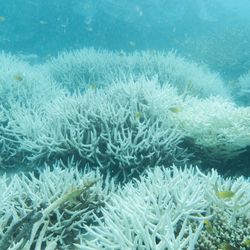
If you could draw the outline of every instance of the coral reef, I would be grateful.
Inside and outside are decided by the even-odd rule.
[[[249,235],[250,187],[250,182],[242,178],[234,179],[223,179],[215,170],[206,175],[202,174],[198,169],[192,168],[185,168],[182,170],[174,166],[170,169],[156,167],[154,170],[150,170],[138,180],[130,182],[123,188],[113,193],[107,205],[102,208],[103,218],[96,218],[97,225],[93,226],[86,226],[88,240],[80,235],[81,243],[76,245],[82,249],[167,249],[171,250],[180,249],[217,249],[223,243],[244,248],[242,244]],[[225,192],[230,190],[234,195],[229,198],[222,198],[218,192]]]
[[[129,54],[84,49],[80,51],[65,53],[43,64],[32,66],[11,55],[1,53],[0,60],[3,65],[0,71],[0,190],[0,249],[108,249],[137,249],[210,250],[228,246],[244,250],[248,248],[250,211],[250,179],[238,178],[222,178],[215,169],[204,173],[199,168],[185,165],[194,162],[208,170],[211,165],[219,171],[223,162],[235,163],[240,155],[249,158],[250,136],[250,108],[238,106],[232,100],[220,77],[203,66],[179,57],[174,53],[140,52]],[[246,83],[241,83],[241,90],[245,89]]]
[[[178,118],[182,129],[186,132],[185,135],[191,137],[196,145],[202,150],[204,150],[203,155],[209,155],[210,158],[218,158],[226,160],[228,158],[233,158],[243,152],[250,143],[250,129],[249,125],[250,117],[250,107],[237,107],[234,103],[219,97],[211,97],[204,100],[193,98],[188,98],[185,104],[186,104]]]
[[[146,51],[127,54],[123,52],[115,53],[103,50],[97,51],[93,49],[84,49],[76,51],[61,53],[58,57],[50,60],[44,66],[48,73],[58,83],[72,92],[79,90],[83,90],[94,85],[101,86],[109,84],[118,79],[125,82],[131,77],[135,79],[142,76],[151,79],[157,76],[159,83],[164,84],[168,83],[177,88],[181,94],[188,90],[189,94],[201,97],[207,97],[211,95],[219,95],[229,97],[229,92],[225,87],[222,78],[217,74],[212,72],[204,65],[189,61],[182,57],[178,56],[173,52],[166,52]]]
[[[191,153],[210,159],[225,160],[234,158],[243,152],[250,144],[249,129],[250,111],[248,107],[239,107],[230,101],[221,97],[213,97],[202,99],[185,94],[179,95],[176,89],[167,84],[160,86],[157,79],[149,80],[142,77],[137,80],[131,79],[126,82],[117,81],[103,88],[97,89],[89,89],[82,93],[71,95],[59,94],[54,100],[48,101],[37,107],[20,105],[14,102],[9,109],[2,109],[0,132],[0,143],[2,150],[2,155],[6,164],[12,164],[16,161],[28,160],[30,161],[49,162],[74,156],[84,163],[89,163],[95,166],[99,166],[104,170],[109,168],[114,174],[118,174],[124,177],[136,172],[141,173],[144,165],[169,164],[180,161],[187,161]],[[184,152],[187,147],[190,153]]]
[[[1,190],[0,223],[0,248],[4,250],[11,249],[44,249],[46,246],[49,249],[68,249],[73,243],[75,238],[80,232],[84,233],[84,224],[90,224],[93,220],[93,214],[98,214],[100,208],[109,197],[109,193],[113,187],[112,181],[109,181],[109,185],[104,188],[105,179],[103,180],[98,172],[90,172],[86,170],[83,172],[78,171],[76,166],[69,164],[67,169],[62,169],[62,164],[58,163],[51,169],[47,167],[38,173],[21,174],[19,175],[15,174],[10,177],[1,176],[0,181]]]
[[[108,177],[104,179],[98,171],[89,171],[86,165],[85,171],[77,171],[78,166],[69,161],[66,166],[59,162],[53,166],[46,167],[35,172],[25,174],[21,173],[8,176],[1,176],[0,181],[1,192],[0,221],[0,243],[1,249],[118,249],[176,249],[181,250],[218,249],[223,243],[241,249],[246,249],[250,230],[249,224],[250,216],[250,181],[241,177],[224,179],[214,170],[204,175],[198,168],[184,166],[184,168],[173,166],[168,168],[157,166],[153,169],[149,169],[138,179],[134,179],[123,186],[117,185],[116,180]]]
[[[25,106],[30,104],[39,106],[43,103],[52,99],[63,91],[57,87],[54,80],[50,78],[46,71],[42,71],[42,67],[36,66],[32,66],[13,55],[2,52],[0,55],[0,61],[1,65],[0,74],[0,105],[6,108],[10,108],[13,103],[18,103]]]
[[[59,79],[51,73],[50,79],[54,79],[57,83],[50,81],[52,89],[51,94],[45,97],[38,88],[41,80],[46,87],[49,83],[38,76],[39,81],[32,80],[22,83],[23,88],[28,92],[28,88],[32,85],[29,98],[25,96],[25,104],[20,98],[14,101],[9,101],[8,109],[5,104],[0,108],[0,144],[2,163],[6,165],[10,165],[29,159],[29,161],[49,162],[74,156],[83,162],[98,166],[105,170],[109,168],[115,174],[122,175],[124,179],[134,173],[141,174],[144,165],[171,164],[175,162],[188,160],[190,154],[185,154],[185,149],[189,147],[189,153],[202,155],[208,159],[231,159],[242,153],[250,144],[249,133],[249,108],[236,106],[232,101],[216,96],[211,96],[204,99],[192,95],[194,85],[197,91],[198,84],[189,84],[187,69],[199,72],[199,66],[194,64],[191,66],[171,53],[166,55],[145,53],[127,56],[114,54],[116,66],[120,68],[115,78],[116,69],[107,79],[96,77],[97,71],[86,74],[104,83],[105,87],[100,87],[99,83],[88,85],[83,93],[68,93],[67,83],[77,84],[83,81],[86,87],[87,80],[82,79],[85,71],[81,67],[71,71],[69,77],[66,68],[69,63],[73,67],[87,52],[92,59],[85,67],[90,67],[105,52],[85,51],[63,55],[59,62],[52,64],[59,67],[62,77],[66,74],[68,80]],[[153,72],[149,73],[152,67],[146,64],[152,55],[152,63],[160,58],[168,62],[166,68],[171,70],[171,74],[160,73],[159,67],[155,72],[158,76],[153,79]],[[126,72],[117,60],[124,57],[142,60],[136,74],[132,71]],[[186,82],[186,86],[180,95],[178,82]],[[36,66],[44,70],[38,71],[43,75],[51,66]],[[205,87],[197,74],[191,75]],[[104,64],[100,74],[111,71],[106,69]],[[15,93],[15,88],[10,85],[8,92]],[[82,80],[78,82],[73,76],[79,75]],[[15,60],[3,55],[8,62]],[[65,70],[60,62],[65,59]],[[35,76],[36,68],[30,75]],[[61,83],[60,91],[55,91]],[[144,74],[152,79],[140,76]],[[161,74],[167,78],[161,80]],[[6,86],[6,80],[1,85]],[[127,77],[122,79],[121,74]],[[77,58],[73,60],[75,53]],[[112,83],[106,84],[113,79]],[[71,85],[74,89],[78,87]]]
[[[163,104],[167,110],[177,101],[178,97],[173,89],[166,86],[162,88],[158,86],[156,81],[148,81],[142,79],[137,82],[131,81],[124,84],[120,83],[111,85],[105,89],[86,91],[83,95],[73,96],[61,96],[41,109],[20,108],[14,107],[10,112],[8,125],[1,129],[2,133],[1,138],[6,149],[3,154],[9,161],[18,159],[22,157],[27,158],[31,161],[49,162],[56,159],[66,159],[73,156],[84,163],[88,163],[94,166],[99,166],[102,170],[107,171],[120,175],[124,179],[135,173],[139,173],[143,171],[145,165],[153,166],[158,164],[184,161],[188,159],[185,150],[179,146],[182,141],[182,133],[174,123],[165,116],[157,115],[158,108],[155,99],[165,97]]]

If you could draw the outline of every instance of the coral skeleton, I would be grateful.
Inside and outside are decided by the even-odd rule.
[[[64,53],[44,64],[32,66],[14,56],[2,53],[0,57],[3,65],[0,81],[1,102],[0,111],[0,142],[1,162],[4,167],[12,166],[17,163],[48,162],[74,156],[86,163],[106,169],[111,168],[114,173],[124,177],[142,172],[144,165],[170,164],[190,160],[190,154],[200,154],[209,159],[227,159],[234,158],[241,154],[250,144],[249,122],[250,118],[248,107],[238,107],[230,100],[218,96],[229,97],[224,90],[223,83],[217,75],[210,72],[198,64],[191,63],[171,52],[167,53],[145,52],[130,54],[122,54],[105,51],[96,51],[92,49],[85,49],[79,51]],[[109,53],[114,60],[108,59]],[[188,146],[189,152],[184,151]]]

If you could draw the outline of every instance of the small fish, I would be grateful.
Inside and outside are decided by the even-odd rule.
[[[246,248],[250,247],[250,238],[246,239],[240,244],[244,247],[248,247]]]
[[[138,14],[139,16],[143,16],[143,12],[139,6],[135,6],[135,10]]]
[[[220,243],[218,250],[240,250],[240,249],[235,247],[228,243],[222,243],[221,245]]]
[[[211,233],[209,234],[213,233],[214,229],[213,231],[213,227],[212,224],[210,220],[205,220],[204,223],[206,229],[208,233]]]
[[[232,191],[228,190],[226,191],[216,191],[216,196],[221,199],[230,199],[236,194]]]
[[[138,119],[140,119],[142,116],[142,112],[138,111],[135,113],[135,118]]]
[[[97,84],[93,82],[94,83],[90,83],[89,86],[90,89],[95,90],[97,89]]]
[[[172,106],[174,107],[170,107],[169,110],[174,113],[178,113],[182,111],[181,107],[177,106]]]
[[[23,80],[23,76],[20,74],[18,73],[14,75],[13,78],[14,80],[18,81],[22,81]]]
[[[86,26],[85,29],[89,32],[93,32],[93,28],[90,26]]]
[[[47,25],[48,23],[48,22],[44,20],[41,20],[38,22],[42,25]]]
[[[129,41],[129,45],[132,47],[136,47],[134,46],[136,45],[134,41]]]
[[[2,22],[6,21],[6,18],[4,16],[0,16],[0,22]]]

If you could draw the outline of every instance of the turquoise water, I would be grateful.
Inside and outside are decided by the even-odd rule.
[[[153,49],[160,50],[169,50],[173,49],[186,56],[190,56],[194,60],[207,63],[212,69],[218,71],[227,78],[237,78],[249,68],[249,27],[250,22],[248,12],[250,7],[248,0],[243,0],[238,3],[231,1],[225,2],[221,0],[204,1],[192,0],[183,1],[179,0],[133,1],[134,0],[123,1],[101,0],[97,1],[85,0],[44,1],[14,0],[5,1],[1,0],[1,16],[6,19],[0,23],[0,49],[17,54],[44,57],[51,55],[57,55],[58,51],[77,49],[91,46],[104,49],[129,51]]]

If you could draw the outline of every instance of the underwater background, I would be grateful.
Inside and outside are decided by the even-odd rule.
[[[250,2],[246,0],[125,0],[21,0],[0,1],[0,243],[0,249],[46,249],[74,249],[193,250],[245,250],[250,249],[250,24]]]
[[[11,51],[12,53],[26,56],[30,55],[30,59],[39,59],[57,55],[59,51],[78,49],[84,47],[92,47],[102,49],[131,51],[152,49],[159,50],[176,50],[181,54],[200,62],[208,64],[211,69],[218,71],[227,79],[236,78],[247,71],[249,67],[249,27],[250,19],[248,14],[250,2],[246,0],[239,1],[241,2],[216,0],[209,1],[189,0],[185,1],[177,0],[135,1],[131,0],[125,1],[101,0],[97,1],[85,0],[69,0],[59,1],[55,0],[47,1],[11,0],[9,1],[1,1],[0,45],[3,50]]]

